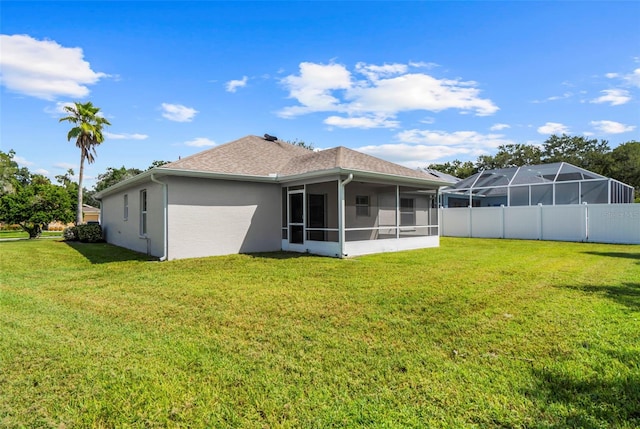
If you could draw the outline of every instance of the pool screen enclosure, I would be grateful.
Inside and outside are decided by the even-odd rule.
[[[445,207],[469,207],[516,206],[580,204],[598,204],[634,203],[634,187],[570,164],[562,162],[556,163],[488,170],[484,170],[458,182],[454,185],[442,190],[441,205]]]

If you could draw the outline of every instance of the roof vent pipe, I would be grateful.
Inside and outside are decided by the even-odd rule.
[[[272,141],[272,142],[277,140],[277,138],[276,136],[272,136],[268,134],[265,133],[264,135],[264,139],[268,141]]]

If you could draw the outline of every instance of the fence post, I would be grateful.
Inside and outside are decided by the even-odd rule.
[[[585,228],[584,233],[585,231],[585,239],[584,241],[588,242],[589,240],[589,212],[588,214],[589,208],[587,202],[583,202],[585,215],[584,213]]]
[[[472,207],[470,204],[468,207],[468,224],[469,238],[473,238],[472,227]]]
[[[501,238],[504,239],[506,234],[505,233],[505,208],[504,204],[501,204]]]
[[[537,224],[538,230],[538,240],[543,240],[543,207],[542,203],[538,203],[538,208],[537,212],[538,216],[538,226]]]

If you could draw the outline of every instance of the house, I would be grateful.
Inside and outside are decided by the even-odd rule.
[[[100,209],[86,204],[83,204],[83,210],[82,208],[83,215],[83,219],[84,223],[98,223],[100,220]]]
[[[265,138],[248,136],[147,171],[98,193],[95,197],[101,201],[101,218],[106,240],[110,243],[156,256],[164,260],[241,253],[266,252],[282,250],[338,257],[439,246],[438,190],[449,182],[421,171],[411,169],[343,147],[314,151],[287,143],[265,134]]]
[[[463,207],[522,206],[582,204],[634,203],[634,187],[565,162],[552,163],[481,171],[442,190],[442,205],[447,208]]]

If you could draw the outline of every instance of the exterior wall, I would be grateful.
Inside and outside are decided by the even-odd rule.
[[[122,190],[114,194],[104,197],[102,201],[102,226],[107,242],[119,246],[158,257],[163,256],[164,246],[163,192],[161,186],[150,181],[143,184]],[[145,188],[147,192],[147,237],[142,237],[140,233],[140,192]],[[124,218],[124,194],[128,195],[128,218]]]
[[[369,254],[421,249],[439,246],[439,236],[408,237],[396,239],[375,240],[344,242],[344,251],[346,257],[352,257]]]
[[[226,181],[179,177],[166,177],[162,179],[168,184],[168,220],[169,240],[168,259],[174,259],[243,253],[276,251],[281,249],[281,185],[259,183]]]
[[[563,241],[640,244],[640,204],[585,204],[575,205],[567,205],[488,208],[471,208],[463,209],[457,208],[441,209],[441,235],[446,236],[473,237],[483,237],[548,240]]]

